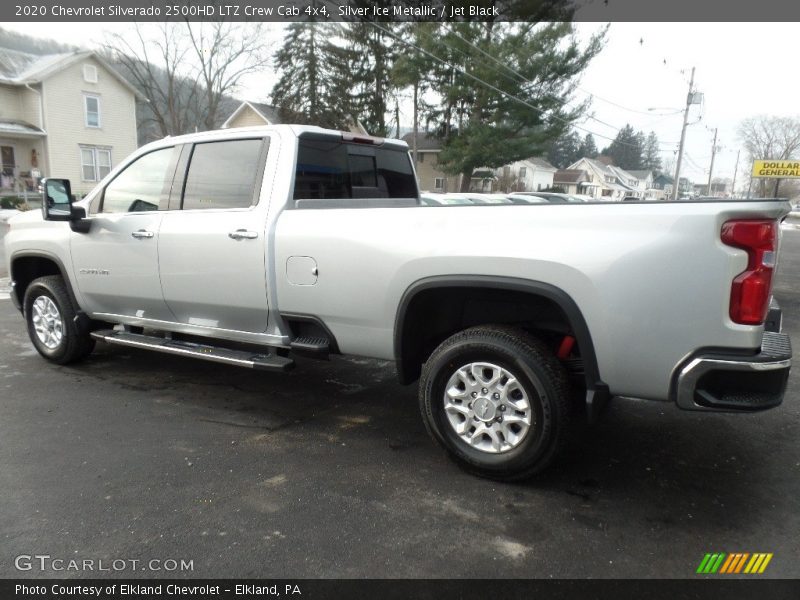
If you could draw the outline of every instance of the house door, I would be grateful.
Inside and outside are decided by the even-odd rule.
[[[12,146],[0,146],[0,187],[7,189],[13,188],[14,184],[14,172],[16,167],[14,147]]]

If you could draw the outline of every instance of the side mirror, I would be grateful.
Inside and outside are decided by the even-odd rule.
[[[46,178],[43,182],[43,194],[42,209],[44,220],[61,221],[68,221],[72,219],[72,198],[70,181],[65,179]]]
[[[84,233],[88,232],[91,222],[86,219],[86,211],[81,207],[73,207],[74,197],[71,193],[71,185],[69,180],[65,179],[48,178],[43,180],[42,185],[43,196],[42,207],[43,219],[54,221],[69,221],[72,231]]]

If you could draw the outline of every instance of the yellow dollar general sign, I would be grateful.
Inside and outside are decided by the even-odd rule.
[[[699,574],[763,574],[773,556],[772,553],[706,553],[696,571]]]
[[[754,160],[752,172],[752,177],[763,178],[800,178],[800,160],[762,160]]]

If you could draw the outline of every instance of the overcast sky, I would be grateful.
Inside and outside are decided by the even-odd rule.
[[[583,76],[578,97],[593,96],[591,113],[598,120],[586,119],[579,126],[596,134],[597,145],[601,149],[614,137],[617,130],[627,123],[646,132],[655,131],[662,143],[663,157],[675,156],[683,116],[677,112],[684,106],[691,67],[696,67],[695,86],[704,96],[704,106],[691,109],[690,123],[701,120],[687,129],[686,155],[681,173],[698,183],[707,181],[714,127],[719,127],[718,145],[722,147],[714,165],[714,176],[732,177],[738,149],[741,145],[735,132],[741,119],[759,114],[800,116],[800,82],[792,67],[800,34],[800,23],[611,23],[606,46]],[[90,47],[102,42],[104,30],[129,31],[133,24],[121,23],[55,23],[19,24],[3,23],[2,27],[32,35]],[[271,72],[247,80],[240,94],[242,98],[266,102],[275,77]],[[586,37],[603,26],[595,23],[577,24],[579,34]],[[281,25],[270,25],[276,45],[281,37]],[[742,173],[750,168],[742,156],[737,181],[744,181]],[[411,125],[410,108],[405,107],[400,119]]]

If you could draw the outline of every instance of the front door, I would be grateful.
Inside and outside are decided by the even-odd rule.
[[[12,189],[14,186],[14,181],[16,165],[15,156],[15,150],[13,146],[8,146],[4,145],[0,147],[0,187],[7,189]]]
[[[161,283],[166,303],[178,322],[205,328],[214,328],[261,334],[267,330],[268,314],[267,281],[266,206],[257,206],[261,179],[268,149],[268,138],[215,141],[195,144],[189,160],[181,206],[181,210],[171,210],[164,214],[158,240]]]
[[[177,152],[176,148],[164,148],[146,154],[136,159],[115,177],[102,192],[99,209],[91,218],[90,233],[73,233],[71,239],[72,260],[78,288],[85,301],[88,312],[167,321],[174,320],[163,298],[158,269],[158,237],[164,213],[158,209],[166,207],[174,171]]]

